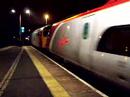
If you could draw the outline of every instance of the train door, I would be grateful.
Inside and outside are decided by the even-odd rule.
[[[42,46],[42,31],[39,30],[38,34],[39,44],[40,49]]]
[[[94,28],[95,22],[94,24],[95,17],[93,14],[92,16],[86,17],[81,19],[81,24],[80,24],[82,27],[80,32],[81,32],[80,44],[79,55],[79,61],[82,66],[88,69],[91,68],[91,62],[92,56],[91,58],[92,50],[91,46],[93,43],[93,39],[91,38],[93,33],[94,33],[94,32],[96,28],[95,26]]]
[[[108,28],[100,38],[101,38],[98,43],[97,46],[97,47],[93,54],[93,65],[96,72],[116,82],[117,83],[122,84],[130,88],[130,25],[124,25],[120,26],[115,26]]]
[[[52,26],[49,25],[47,26],[45,26],[41,31],[41,46],[42,48],[46,48],[47,46],[47,40],[50,35],[50,27]]]

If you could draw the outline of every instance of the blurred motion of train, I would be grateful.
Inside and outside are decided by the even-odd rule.
[[[31,41],[34,46],[42,48],[46,48],[51,52],[59,56],[76,64],[97,74],[120,85],[130,89],[130,1],[128,0],[113,0],[102,6],[97,8],[77,15],[59,22],[52,24],[54,25],[48,26],[48,25],[43,27],[36,30],[32,33],[32,39]]]

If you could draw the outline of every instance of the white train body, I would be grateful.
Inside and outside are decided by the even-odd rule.
[[[40,43],[39,34],[40,28],[36,29],[32,34],[31,38],[31,42],[34,46],[39,47],[40,47]]]
[[[100,75],[121,85],[130,88],[130,36],[130,1],[127,1],[127,2],[108,8],[95,12],[88,14],[82,16],[68,21],[62,22],[59,25],[55,30],[51,40],[49,48],[51,52],[52,52],[64,58],[65,59],[75,63],[83,67]]]

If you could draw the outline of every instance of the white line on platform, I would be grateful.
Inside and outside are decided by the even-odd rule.
[[[0,51],[4,51],[14,47],[15,46],[9,46],[1,48],[0,47]]]
[[[12,77],[17,66],[22,54],[23,50],[22,48],[19,54],[18,54],[12,65],[4,77],[0,84],[0,97],[1,97],[1,96],[3,93],[5,89],[9,83],[11,79],[11,77]]]

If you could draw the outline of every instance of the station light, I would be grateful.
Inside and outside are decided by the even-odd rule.
[[[11,13],[16,13],[16,10],[15,9],[11,9]]]
[[[46,23],[47,24],[49,17],[49,15],[48,14],[44,14],[44,16]]]
[[[30,11],[31,10],[27,9],[26,8],[25,13],[30,15]]]
[[[20,28],[19,32],[20,40],[21,42],[21,33],[24,33],[25,32],[25,28],[21,26],[22,24],[22,17],[21,19],[22,13],[19,13],[19,30]],[[31,11],[29,9],[25,9],[24,12],[24,13],[29,15],[30,17]],[[15,14],[16,12],[16,10],[15,9],[11,9],[11,13]]]

